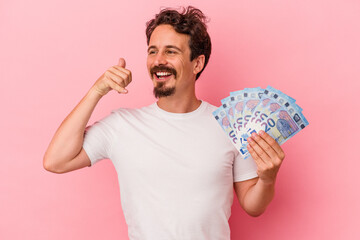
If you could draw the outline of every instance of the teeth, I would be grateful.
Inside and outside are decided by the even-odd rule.
[[[168,76],[172,74],[168,72],[157,72],[157,74],[156,72],[157,76]]]

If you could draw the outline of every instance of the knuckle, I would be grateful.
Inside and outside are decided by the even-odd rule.
[[[264,136],[264,140],[270,145],[272,145],[276,142],[275,141],[271,136],[267,135],[268,136]]]
[[[117,75],[116,78],[116,82],[119,83],[123,82],[124,80],[122,77]]]
[[[118,83],[119,86],[121,87],[125,87],[127,85],[126,82],[127,81],[123,81],[125,80],[121,78]]]
[[[106,71],[110,73],[114,71],[114,67],[110,67],[107,69],[108,70]]]
[[[272,162],[270,162],[267,167],[267,170],[270,170],[274,168],[275,166],[276,165]]]
[[[259,151],[261,152],[257,153],[259,156],[259,157],[263,158],[265,155],[264,151]]]
[[[119,66],[115,65],[113,65],[113,66],[109,68],[112,70],[114,70],[121,71],[123,68]]]
[[[121,83],[121,77],[117,76],[119,75],[114,75],[112,78],[114,82],[118,84]]]
[[[264,145],[264,150],[265,152],[269,152],[271,149],[272,148],[268,145],[266,145],[265,147]]]
[[[276,143],[275,139],[274,139],[270,136],[268,136],[268,140],[271,145],[277,144]]]
[[[279,168],[281,164],[281,161],[276,161],[274,164],[275,169],[276,168]]]
[[[105,72],[105,76],[108,78],[111,78],[115,75],[110,71],[109,70]]]
[[[270,171],[270,167],[267,165],[265,165],[262,169],[263,172],[266,173]]]
[[[117,78],[113,76],[112,76],[108,78],[109,83],[112,83],[113,84],[117,82]]]

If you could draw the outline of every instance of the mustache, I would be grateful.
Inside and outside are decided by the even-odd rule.
[[[175,69],[173,68],[172,68],[165,66],[159,65],[161,66],[154,66],[154,67],[150,69],[150,74],[152,75],[156,73],[156,72],[163,71],[172,73],[175,77],[176,78],[177,73]]]

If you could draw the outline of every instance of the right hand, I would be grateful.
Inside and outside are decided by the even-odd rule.
[[[96,81],[92,88],[99,94],[102,96],[106,95],[112,89],[120,93],[126,94],[128,91],[126,87],[132,80],[131,72],[127,69],[125,69],[126,63],[124,59],[120,57],[118,64],[111,67]]]

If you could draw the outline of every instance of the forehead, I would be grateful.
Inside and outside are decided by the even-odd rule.
[[[169,45],[173,45],[178,47],[179,48],[184,50],[189,48],[189,42],[190,36],[176,32],[172,26],[167,24],[163,24],[156,27],[151,35],[149,43],[149,46],[154,46],[158,48],[164,47]]]

